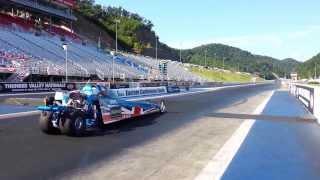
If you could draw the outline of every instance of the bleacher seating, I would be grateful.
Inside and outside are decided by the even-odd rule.
[[[122,77],[136,79],[164,79],[160,75],[158,68],[159,61],[149,57],[123,53],[119,53],[114,56],[99,49],[94,45],[89,43],[85,45],[73,40],[78,36],[72,36],[74,34],[65,30],[63,31],[55,26],[54,30],[54,34],[44,33],[40,35],[35,35],[30,30],[32,22],[21,21],[21,18],[17,18],[1,14],[0,17],[0,55],[11,56],[6,59],[19,59],[14,66],[18,69],[15,76],[8,79],[12,81],[23,80],[27,75],[32,74],[57,75],[65,75],[65,59],[66,53],[62,47],[62,43],[67,43],[68,47],[67,53],[68,65],[68,75],[73,76],[84,76],[88,77],[92,75],[97,75],[100,79],[111,78],[113,75],[112,70],[114,67],[114,76],[121,79]],[[172,61],[168,61],[168,79],[173,80],[200,80],[200,78],[187,70],[182,63]],[[16,28],[8,28],[7,25],[11,26],[13,22],[17,25],[23,27],[23,31]],[[66,41],[62,42],[60,37],[55,34],[66,34]]]
[[[167,60],[168,64],[168,79],[171,80],[179,80],[198,81],[203,81],[203,79],[196,75],[190,72],[184,65],[185,64],[175,61]],[[123,54],[127,57],[134,60],[139,63],[151,67],[148,69],[153,69],[157,71],[160,60],[158,60],[158,61],[153,58],[142,56],[135,55],[131,54]],[[159,73],[157,74],[151,74],[152,78],[155,79],[160,79],[164,78],[160,76]]]

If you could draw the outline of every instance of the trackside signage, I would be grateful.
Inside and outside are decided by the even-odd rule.
[[[25,93],[30,92],[44,92],[48,91],[65,90],[73,90],[76,88],[76,84],[74,83],[54,83],[42,82],[39,82],[35,83],[0,83],[0,93],[12,93],[17,92],[21,93],[21,92]]]
[[[151,87],[135,88],[117,89],[111,89],[109,90],[109,94],[114,97],[131,97],[136,96],[153,95],[163,94],[167,93],[167,91],[166,87],[162,86],[163,87]]]

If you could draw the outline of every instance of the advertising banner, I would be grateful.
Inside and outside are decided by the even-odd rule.
[[[162,86],[163,87],[151,87],[135,88],[117,89],[110,89],[108,92],[110,96],[115,97],[132,97],[137,96],[154,95],[163,94],[167,93],[167,91],[166,87]]]
[[[19,93],[38,92],[56,91],[61,90],[75,90],[76,88],[76,84],[74,83],[61,83],[41,82],[37,82],[33,83],[29,82],[31,83],[0,83],[0,93]]]

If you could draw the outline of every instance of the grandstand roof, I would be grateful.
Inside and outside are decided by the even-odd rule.
[[[77,19],[73,14],[69,13],[66,11],[47,6],[37,3],[37,1],[31,0],[0,0],[0,4],[5,4],[5,5],[9,4],[20,7],[26,8],[32,11],[37,11],[35,12],[43,13],[57,17],[62,18],[73,21],[77,20]],[[72,2],[70,1],[64,1],[67,2]],[[63,0],[62,2],[64,2]]]

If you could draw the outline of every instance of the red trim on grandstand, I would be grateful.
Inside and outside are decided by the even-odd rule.
[[[76,39],[80,39],[80,37],[76,34],[72,32],[62,28],[56,25],[51,25],[51,28],[49,24],[44,24],[45,29],[49,32],[53,33],[57,35],[71,37],[69,38]]]
[[[30,20],[21,18],[16,16],[12,16],[7,14],[1,14],[0,12],[0,25],[9,26],[17,25],[27,31],[34,29],[34,27],[35,21]],[[53,25],[52,23],[51,28],[49,24],[45,23],[44,25],[43,23],[44,29],[44,30],[50,33],[50,34],[68,37],[75,40],[79,39],[80,41],[80,37],[77,34],[73,33],[70,29],[69,31],[58,26],[59,25]]]
[[[19,26],[26,30],[29,30],[34,28],[34,22],[30,20],[20,18],[20,17],[11,16],[6,14],[1,14],[0,12],[0,24],[8,26],[12,26],[14,24]]]
[[[74,0],[53,0],[49,1],[45,0],[0,0],[0,5],[1,9],[9,7],[15,9],[20,9],[18,8],[25,10],[29,12],[45,15],[49,15],[50,16],[59,18],[64,19],[70,21],[74,21],[78,19],[72,14],[72,9],[76,7],[76,1]]]
[[[76,2],[75,0],[52,0],[58,3],[60,3],[68,6],[73,8],[74,6],[75,8]]]
[[[16,68],[10,67],[0,67],[0,72],[3,73],[12,73],[16,72]]]

